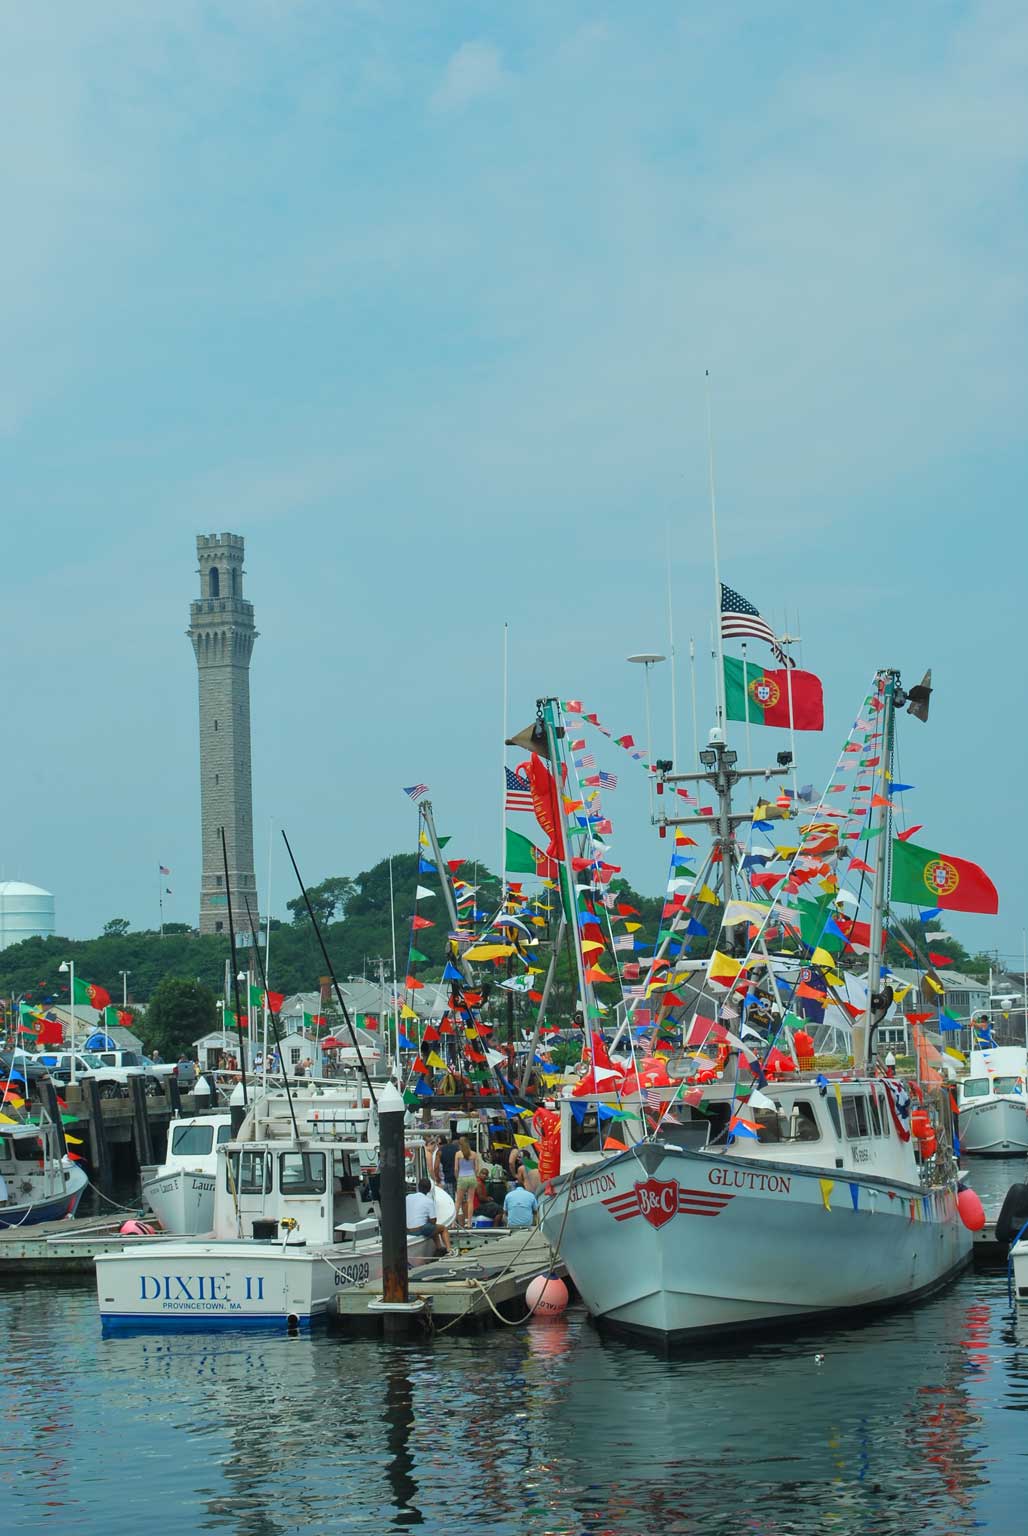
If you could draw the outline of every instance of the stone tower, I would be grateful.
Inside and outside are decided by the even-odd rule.
[[[244,538],[236,534],[197,535],[200,597],[191,603],[189,631],[198,667],[202,843],[202,867],[199,926],[201,933],[228,932],[228,909],[220,831],[225,828],[234,925],[238,936],[248,932],[247,899],[256,925],[258,917],[253,855],[249,665],[256,633],[252,605],[243,599]]]

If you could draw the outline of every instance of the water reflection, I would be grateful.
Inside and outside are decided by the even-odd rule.
[[[419,1526],[435,1535],[547,1533],[759,1533],[763,1536],[832,1531],[887,1536],[1017,1530],[1025,1467],[1022,1414],[1028,1406],[1028,1308],[1009,1314],[1003,1275],[968,1275],[938,1299],[858,1326],[666,1358],[598,1335],[579,1311],[554,1322],[405,1346],[331,1338],[100,1338],[92,1288],[20,1284],[3,1292],[8,1348],[0,1389],[6,1456],[0,1463],[0,1492],[6,1529],[138,1536],[141,1514],[170,1536],[201,1531],[259,1536],[381,1531]]]

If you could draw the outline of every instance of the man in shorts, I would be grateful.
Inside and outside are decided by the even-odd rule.
[[[432,1186],[428,1178],[421,1178],[416,1190],[406,1196],[406,1225],[408,1234],[433,1238],[437,1253],[446,1254],[450,1252],[450,1240],[447,1228],[436,1221],[434,1201],[431,1194]]]

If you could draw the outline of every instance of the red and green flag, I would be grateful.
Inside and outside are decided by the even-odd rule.
[[[528,838],[508,828],[506,834],[505,868],[507,873],[521,873],[534,874],[542,878],[554,879],[557,875],[557,862],[538,849]]]
[[[131,1029],[134,1022],[134,1017],[132,1013],[110,1004],[105,1009],[104,1023],[106,1028],[119,1027],[126,1029]]]
[[[789,729],[791,700],[791,726],[796,730],[821,731],[824,725],[822,681],[814,674],[796,669],[771,669],[730,657],[724,657],[724,674],[726,715],[728,719]]]
[[[893,901],[944,909],[986,914],[997,914],[999,903],[995,886],[980,866],[971,862],[896,839],[893,843],[891,897]]]
[[[268,1011],[275,1014],[280,1012],[285,1000],[285,995],[270,991],[266,993],[259,986],[250,985],[249,996],[250,1005],[255,1008],[263,1008],[266,996]]]
[[[105,1010],[111,1003],[110,993],[100,985],[86,982],[76,977],[74,983],[74,991],[73,1000],[76,1005],[90,1006],[99,1011]]]
[[[303,1025],[304,1029],[311,1030],[323,1027],[327,1024],[327,1020],[325,1016],[320,1014],[312,1014],[304,1011],[303,1016]]]

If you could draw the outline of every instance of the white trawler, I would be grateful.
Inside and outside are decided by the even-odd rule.
[[[924,1056],[916,1079],[901,1083],[880,1062],[873,1036],[895,1001],[883,962],[892,827],[889,793],[896,709],[914,696],[921,719],[928,713],[915,691],[905,694],[894,671],[877,673],[864,726],[875,744],[860,776],[869,779],[853,831],[837,829],[834,846],[855,853],[840,837],[863,837],[874,850],[874,866],[854,858],[874,878],[870,924],[863,928],[869,965],[859,1008],[849,999],[847,980],[826,967],[825,999],[838,1008],[856,1066],[816,1071],[793,1048],[802,1021],[784,1010],[813,963],[824,967],[822,932],[855,933],[837,901],[825,906],[818,932],[801,943],[795,900],[733,900],[743,876],[734,827],[750,818],[730,811],[735,759],[716,730],[702,761],[714,771],[664,780],[707,779],[721,801],[712,851],[696,881],[718,880],[728,925],[742,923],[748,936],[732,958],[717,948],[702,988],[688,987],[688,967],[676,966],[698,1006],[687,1036],[696,1049],[648,1084],[642,1069],[619,1081],[596,1052],[590,1091],[561,1101],[560,1164],[546,1186],[541,1227],[564,1259],[590,1313],[603,1324],[667,1341],[809,1319],[913,1300],[944,1284],[971,1261],[971,1235],[963,1219],[948,1092]],[[558,704],[542,703],[550,759],[558,762]],[[800,889],[792,877],[811,844],[802,837],[783,890]],[[771,956],[766,943],[776,929],[794,953]],[[831,812],[823,799],[809,817],[819,836]],[[561,880],[566,902],[575,888],[570,859]],[[591,1000],[582,962],[578,973],[588,1018]],[[826,872],[822,890],[839,891],[835,872]],[[702,1051],[717,1043],[717,1058]]]
[[[329,1315],[337,1292],[381,1274],[382,1246],[375,1206],[361,1195],[362,1161],[368,1161],[369,1128],[375,1123],[367,1111],[329,1103],[311,1092],[257,1096],[234,1138],[218,1145],[211,1235],[180,1241],[164,1238],[140,1242],[96,1258],[99,1310],[105,1331],[285,1327],[304,1329]],[[432,1241],[420,1238],[409,1242],[410,1261],[416,1264],[432,1256]],[[423,1169],[423,1154],[419,1147],[410,1162],[415,1175]]]
[[[958,1120],[961,1151],[967,1154],[986,1156],[1024,1155],[1028,1150],[1028,1053],[1023,1046],[996,1046],[971,1052],[966,1076],[960,1079],[958,1086]]]

